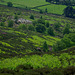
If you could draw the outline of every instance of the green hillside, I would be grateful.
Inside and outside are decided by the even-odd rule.
[[[75,73],[75,19],[71,18],[67,18],[67,17],[50,14],[42,13],[41,15],[40,13],[35,11],[22,9],[20,8],[10,7],[6,6],[6,1],[8,2],[9,0],[3,0],[5,1],[3,4],[5,3],[5,5],[0,5],[0,75],[74,75]],[[34,1],[34,0],[29,2],[33,3],[31,4],[33,5],[27,4],[28,3],[29,0],[25,3],[23,2],[27,0],[23,0],[11,0],[13,2],[14,6],[21,6],[21,4],[22,4],[29,7],[34,7],[46,4],[48,4],[42,0],[38,1],[39,0]],[[55,10],[52,12],[50,12],[49,8],[48,6],[48,10],[50,13],[58,14],[56,13],[62,14],[62,11],[58,12]],[[60,5],[57,5],[57,8],[56,5],[52,4],[54,6],[46,5],[52,7],[50,8],[58,9]],[[38,11],[40,9],[46,10],[45,9],[46,6],[41,6],[43,7],[38,7]],[[53,30],[54,35],[50,34],[51,30],[52,28]],[[67,29],[68,27],[68,31],[66,31]],[[64,6],[61,7],[64,8]],[[36,7],[35,9],[37,10]],[[52,11],[52,9],[50,10]],[[63,10],[62,8],[61,10]],[[64,32],[65,30],[65,34]],[[55,51],[54,49],[55,47]],[[41,27],[38,27],[39,26]]]

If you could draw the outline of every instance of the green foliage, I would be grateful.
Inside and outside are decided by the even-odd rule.
[[[66,44],[66,47],[71,47],[73,44],[71,40],[69,38],[65,37],[60,40]]]
[[[65,34],[65,37],[69,38],[72,42],[75,42],[75,33],[68,33],[70,34]]]
[[[46,7],[45,12],[46,14],[48,12]]]
[[[61,41],[57,41],[53,46],[52,49],[53,47],[53,51],[59,51],[66,48],[66,44],[65,43]]]
[[[64,15],[67,17],[73,17],[73,7],[71,6],[67,6],[64,10]]]
[[[29,25],[28,28],[28,30],[35,31],[35,27],[33,25]]]
[[[14,22],[11,20],[9,20],[8,23],[8,27],[13,27]]]
[[[12,2],[7,2],[7,6],[10,7],[14,6],[13,5]]]
[[[43,44],[43,48],[42,46],[43,50],[43,51],[47,52],[48,50],[48,46],[46,40]]]
[[[43,10],[38,11],[42,14],[43,14]]]
[[[54,36],[54,31],[52,27],[51,26],[47,29],[47,33],[52,36]]]
[[[32,22],[33,24],[34,27],[37,23],[37,21],[34,21]]]
[[[49,22],[47,20],[45,23],[46,27],[49,27]]]
[[[54,29],[58,31],[60,27],[61,24],[58,22],[53,25]]]
[[[70,30],[70,25],[68,24],[66,24],[65,28],[64,26],[63,34],[69,34],[70,32],[69,28]]]
[[[16,16],[15,14],[14,19],[16,19],[17,21],[18,17],[17,14]]]
[[[34,15],[31,14],[30,16],[31,17],[29,18],[34,20]]]
[[[38,19],[37,22],[45,25],[45,19]]]
[[[20,24],[18,27],[19,29],[26,30],[27,28],[28,27],[24,24]]]
[[[5,26],[5,24],[6,23],[2,22],[1,21],[0,26]]]
[[[45,26],[42,24],[37,24],[36,29],[37,32],[44,33],[46,30]]]

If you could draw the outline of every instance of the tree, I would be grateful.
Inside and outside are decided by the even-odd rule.
[[[66,44],[66,47],[71,47],[72,43],[72,42],[69,38],[65,37],[60,40]]]
[[[13,6],[12,2],[8,2],[7,5],[8,7],[12,7]]]
[[[31,14],[30,16],[31,17],[29,18],[34,20],[34,15]]]
[[[46,40],[43,44],[43,49],[46,53],[48,50],[48,46],[46,42]]]
[[[63,31],[63,34],[69,34],[70,30],[68,29],[70,29],[70,25],[68,24],[67,23]]]
[[[41,15],[43,12],[41,9],[40,11]]]
[[[34,31],[35,29],[33,25],[29,25],[28,28],[28,30]]]
[[[14,22],[11,20],[9,20],[8,23],[8,27],[13,27]]]
[[[67,6],[64,10],[64,15],[67,17],[73,17],[73,7],[71,6]]]
[[[20,24],[18,28],[24,30],[28,29],[27,28],[25,24]]]
[[[46,14],[48,12],[46,7],[45,12]]]
[[[45,23],[46,28],[47,27],[49,27],[49,22],[47,20]]]
[[[38,19],[38,21],[37,22],[41,24],[44,24],[45,26],[45,19]]]
[[[42,33],[46,31],[46,29],[44,25],[42,24],[37,24],[36,29],[36,31]]]
[[[66,44],[65,43],[61,41],[58,41],[52,45],[54,46],[52,47],[53,51],[59,51],[66,48]]]
[[[61,24],[58,22],[53,25],[54,29],[58,31],[60,27]]]
[[[2,22],[1,21],[0,26],[4,26],[5,24],[6,23]]]
[[[50,35],[54,36],[54,31],[52,27],[51,26],[47,29],[47,33]]]

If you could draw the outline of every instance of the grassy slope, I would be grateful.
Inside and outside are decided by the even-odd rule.
[[[39,47],[42,46],[43,43],[46,40],[47,41],[48,45],[52,46],[54,42],[55,44],[56,40],[61,40],[55,37],[52,37],[48,35],[40,34],[41,33],[31,32],[31,31],[21,31],[17,29],[9,28],[8,27],[0,27],[0,68],[8,68],[8,69],[15,69],[18,65],[24,65],[22,67],[20,67],[20,69],[18,68],[19,70],[16,69],[15,72],[18,72],[18,74],[22,75],[20,73],[24,73],[24,74],[27,73],[26,75],[41,75],[41,71],[43,71],[42,74],[43,72],[46,72],[44,75],[47,75],[46,73],[49,72],[51,73],[52,71],[51,72],[49,71],[45,68],[45,69],[41,70],[40,69],[38,70],[36,69],[36,70],[34,70],[35,68],[40,68],[45,66],[47,67],[48,66],[48,67],[52,67],[53,68],[53,67],[60,67],[60,66],[67,67],[67,66],[75,66],[75,61],[74,60],[75,60],[75,47],[72,48],[65,51],[61,51],[62,52],[54,53],[54,52],[47,53],[48,55],[45,55],[46,53],[37,52],[35,53],[34,51],[35,51],[36,47]],[[52,15],[46,15],[44,16],[45,19],[49,19],[50,23],[53,23],[53,22],[60,21],[62,25],[64,24],[65,25],[65,23],[69,22],[72,26],[74,28],[74,25],[75,23],[73,19],[69,19],[69,18],[63,18],[64,17],[52,16]],[[0,70],[0,75],[3,75],[4,74],[5,75],[6,74],[6,75],[12,75],[12,72],[13,74],[17,74],[12,71],[6,70],[6,69]],[[4,14],[8,14],[8,15],[15,15],[13,14],[15,10],[13,9],[12,10],[8,8],[6,8],[5,10],[1,10],[1,12],[3,12]],[[20,16],[25,16],[23,18],[29,19],[28,15],[30,15],[31,13],[25,12],[24,10],[23,12],[25,12],[25,14]],[[26,68],[25,63],[26,65],[30,65],[28,69],[28,66]],[[38,15],[40,16],[39,14],[34,14],[37,17]],[[57,75],[60,73],[56,71],[55,74],[58,73]],[[19,56],[20,58],[17,57],[14,57],[14,56]],[[9,13],[7,13],[7,11],[6,10],[8,10],[9,11]],[[34,74],[31,74],[31,71],[32,71]],[[39,54],[39,55],[34,55],[34,54]],[[28,56],[25,56],[26,53]],[[55,69],[54,69],[53,73],[54,73]],[[27,13],[29,14],[26,16]],[[37,71],[39,72],[36,74]],[[27,54],[27,53],[30,53],[30,54]],[[4,35],[3,33],[5,33]],[[33,53],[31,53],[32,51]],[[65,53],[64,55],[63,53]],[[24,57],[22,57],[23,55]],[[11,57],[13,57],[12,59]],[[12,62],[10,63],[10,61]],[[32,69],[33,67],[34,69]],[[32,70],[34,70],[33,72]],[[48,71],[46,72],[46,70]],[[50,75],[49,73],[48,75]],[[53,75],[52,73],[51,75]],[[38,56],[41,55],[41,56]],[[14,11],[12,12],[12,11]],[[64,21],[62,22],[62,21]],[[68,53],[66,54],[66,53]],[[60,55],[60,54],[62,54]],[[33,55],[31,56],[31,55]],[[41,56],[43,56],[41,57]],[[7,58],[7,57],[9,57]],[[51,58],[53,58],[51,59]],[[31,59],[33,59],[31,60]],[[55,59],[53,60],[53,59]],[[17,62],[17,61],[19,61]],[[53,61],[51,62],[51,61]],[[18,63],[18,62],[20,62]],[[30,62],[28,63],[28,62]],[[35,62],[33,63],[33,62]],[[16,63],[14,64],[14,63]],[[56,64],[56,63],[58,63]],[[23,68],[23,67],[25,67]],[[31,70],[30,69],[31,68]],[[8,73],[8,72],[10,72]],[[0,7],[1,8],[1,7]],[[6,12],[5,11],[6,11]],[[4,15],[3,15],[4,16]],[[43,15],[42,15],[43,16]],[[64,23],[63,23],[64,22]],[[50,54],[50,55],[49,54]],[[64,56],[64,57],[63,57]],[[6,59],[5,58],[6,58]],[[59,66],[58,66],[59,65]],[[32,66],[32,67],[31,67]],[[50,70],[50,69],[49,69]],[[44,70],[44,71],[43,70]],[[60,71],[60,70],[59,70]],[[29,73],[30,73],[30,74]],[[40,73],[40,74],[39,73]],[[60,75],[61,75],[61,74]]]

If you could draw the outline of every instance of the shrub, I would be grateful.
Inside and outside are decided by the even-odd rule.
[[[58,22],[53,25],[54,29],[58,31],[60,27],[61,24]]]
[[[29,25],[28,28],[28,30],[34,31],[35,29],[33,25]]]
[[[6,23],[2,22],[1,21],[0,26],[4,26],[5,24]]]
[[[12,2],[8,2],[7,5],[8,7],[12,7],[13,6]]]
[[[32,22],[34,26],[37,24],[37,21],[34,21]]]
[[[69,34],[70,32],[69,27],[70,29],[70,25],[68,24],[66,24],[65,28],[64,26],[63,34]]]
[[[46,7],[45,12],[46,14],[48,12]]]
[[[11,20],[9,20],[8,23],[8,27],[13,27],[14,22]]]
[[[46,40],[43,44],[43,49],[46,53],[48,50],[48,46],[46,42]]]
[[[43,19],[38,19],[38,21],[37,22],[45,25],[45,20]]]
[[[43,12],[41,9],[40,11],[41,15]]]
[[[45,23],[46,27],[49,27],[49,22],[48,21]]]
[[[57,41],[54,45],[53,43],[53,48],[52,46],[53,51],[58,51],[66,48],[66,44],[65,43],[61,41]]]
[[[36,27],[36,31],[42,33],[46,31],[46,29],[44,25],[42,24],[38,24]]]
[[[47,33],[50,35],[54,36],[54,31],[52,27],[50,27],[47,29]]]
[[[34,15],[31,14],[30,16],[31,17],[29,18],[34,20]]]
[[[20,24],[18,28],[24,30],[28,29],[26,28],[28,27],[24,24]]]
[[[71,47],[73,43],[72,42],[69,38],[65,37],[60,40],[66,44],[66,47]]]

